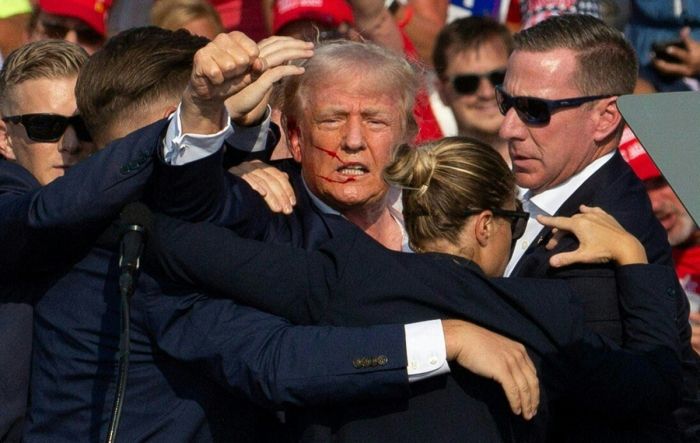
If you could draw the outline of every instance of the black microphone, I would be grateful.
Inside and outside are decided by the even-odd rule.
[[[152,215],[147,206],[142,203],[135,202],[127,205],[123,210],[121,214],[120,237],[120,255],[119,259],[120,277],[119,282],[120,292],[129,296],[133,295],[135,287],[135,279],[140,263],[140,259],[152,222]]]

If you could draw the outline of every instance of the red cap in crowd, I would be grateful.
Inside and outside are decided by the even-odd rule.
[[[106,34],[105,28],[106,14],[113,0],[40,0],[39,5],[40,9],[48,13],[58,15],[73,17],[82,20],[103,36]]]
[[[639,178],[643,181],[655,178],[662,177],[662,175],[636,137],[628,127],[625,127],[619,148],[621,154],[631,167]]]
[[[344,22],[354,26],[354,21],[351,7],[344,0],[276,0],[273,11],[273,34],[277,34],[280,29],[287,24],[293,21],[304,19],[316,20],[331,26],[338,26]]]

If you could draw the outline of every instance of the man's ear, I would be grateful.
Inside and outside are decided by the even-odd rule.
[[[476,222],[474,226],[474,230],[475,237],[477,241],[481,247],[485,247],[488,245],[490,237],[492,236],[495,228],[493,215],[490,210],[486,210],[475,216],[477,217]]]
[[[445,83],[438,77],[433,78],[433,84],[442,102],[445,106],[450,107],[449,101],[447,97],[447,87]]]
[[[4,121],[0,120],[0,154],[8,160],[13,161],[17,161],[13,151],[11,147],[10,138],[8,131],[7,125]]]
[[[601,99],[599,102],[594,108],[597,112],[597,123],[594,135],[594,141],[601,142],[607,139],[610,135],[616,131],[622,121],[622,117],[617,107],[617,97],[609,97],[611,98]]]
[[[177,110],[177,106],[169,106],[164,112],[162,116],[162,118],[167,118],[171,115]]]
[[[296,162],[301,163],[302,161],[302,156],[300,143],[301,135],[301,129],[297,124],[296,120],[292,118],[287,118],[287,129],[289,140],[289,145],[288,147],[293,157]]]

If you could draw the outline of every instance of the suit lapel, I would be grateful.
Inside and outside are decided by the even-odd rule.
[[[554,215],[570,217],[579,212],[579,207],[583,204],[589,206],[595,204],[596,196],[605,191],[624,171],[623,167],[624,161],[617,150],[612,158],[581,185],[560,207]],[[544,227],[513,269],[512,276],[529,277],[544,275],[543,269],[548,267],[548,258],[559,250],[558,248],[552,251],[546,250],[546,239],[551,234],[552,228]]]

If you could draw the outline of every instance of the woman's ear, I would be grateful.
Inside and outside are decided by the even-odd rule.
[[[488,210],[486,210],[477,215],[476,222],[474,226],[475,232],[475,237],[477,241],[481,247],[487,247],[490,238],[493,234],[495,226],[495,221],[492,212]]]

